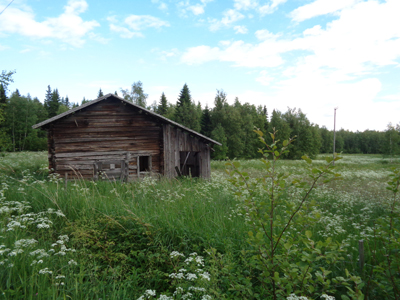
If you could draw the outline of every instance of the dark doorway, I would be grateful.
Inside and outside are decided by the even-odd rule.
[[[199,152],[180,151],[180,167],[181,175],[186,176],[199,177],[200,173]]]
[[[151,171],[150,168],[151,163],[150,162],[151,157],[149,156],[139,156],[139,172],[149,172]]]

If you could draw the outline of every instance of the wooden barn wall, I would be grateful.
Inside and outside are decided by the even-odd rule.
[[[68,173],[69,178],[74,177],[78,174],[84,178],[92,178],[94,174],[94,163],[101,161],[107,161],[124,160],[129,167],[129,179],[131,180],[137,177],[137,155],[151,155],[151,172],[158,173],[163,173],[163,135],[162,124],[144,112],[134,108],[116,99],[109,99],[90,106],[65,118],[59,120],[49,125],[48,129],[49,167],[62,176]]]
[[[163,134],[164,140],[164,175],[167,177],[172,178],[177,176],[175,166],[180,166],[180,151],[188,151],[199,152],[200,176],[203,178],[210,178],[211,173],[210,164],[210,149],[208,145],[198,138],[191,135],[187,132],[172,126],[168,124],[164,124],[163,128],[164,128]]]

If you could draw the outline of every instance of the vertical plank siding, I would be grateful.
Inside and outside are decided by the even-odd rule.
[[[198,152],[199,157],[200,177],[208,179],[211,175],[210,162],[210,146],[197,137],[191,136],[191,134],[178,128],[174,127],[169,124],[164,124],[163,128],[164,146],[164,176],[171,178],[178,177],[175,168],[176,167],[180,168],[181,163],[180,158],[180,151],[191,152]]]

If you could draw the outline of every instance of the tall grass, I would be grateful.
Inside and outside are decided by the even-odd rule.
[[[146,289],[165,290],[174,282],[167,276],[173,269],[168,254],[173,251],[179,251],[187,255],[194,251],[201,253],[212,248],[225,256],[219,262],[226,262],[215,275],[222,276],[214,288],[227,298],[236,299],[247,299],[244,294],[232,288],[228,270],[244,283],[248,278],[255,291],[260,283],[246,274],[248,266],[237,265],[241,260],[241,250],[249,248],[247,241],[248,229],[238,207],[240,203],[224,174],[224,162],[212,162],[212,178],[208,181],[190,178],[174,180],[146,178],[139,182],[126,183],[103,181],[96,182],[80,180],[64,182],[64,180],[46,172],[47,157],[45,153],[11,153],[0,159],[1,196],[0,201],[0,265],[0,298],[11,299],[137,299]],[[346,269],[355,274],[362,275],[358,265],[358,240],[365,239],[369,248],[368,241],[373,239],[376,219],[387,214],[389,194],[385,189],[385,182],[392,166],[379,157],[362,155],[345,156],[337,166],[338,172],[343,174],[344,180],[318,189],[310,196],[318,205],[310,207],[308,214],[316,216],[315,223],[300,227],[292,226],[292,234],[301,234],[310,229],[315,239],[331,238],[346,245],[346,257],[338,274]],[[293,177],[302,176],[302,161],[284,161],[278,166]],[[261,163],[255,160],[240,162],[253,177],[262,172]],[[296,202],[300,196],[295,190],[288,190],[286,196]],[[13,230],[9,230],[11,221],[20,222]]]

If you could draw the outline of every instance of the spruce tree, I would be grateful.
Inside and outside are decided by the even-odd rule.
[[[69,108],[70,108],[70,102],[68,96],[68,94],[65,99],[64,105]]]
[[[168,105],[166,95],[165,97],[164,91],[161,96],[159,104],[157,108],[157,113],[163,116],[165,116],[167,112],[168,108]]]
[[[51,94],[50,103],[49,101],[47,109],[48,111],[48,117],[50,118],[57,115],[58,113],[59,108],[60,104],[60,98],[59,94],[58,89],[55,89]]]
[[[44,103],[44,106],[47,112],[47,117],[49,117],[50,111],[50,106],[52,98],[52,91],[50,85],[48,85],[48,87],[46,91]]]
[[[208,105],[207,104],[205,108],[202,112],[201,123],[201,134],[210,137],[211,135],[212,128],[210,111],[208,107]]]
[[[99,90],[97,98],[103,97],[104,95],[100,87],[100,90]]]
[[[201,128],[200,123],[201,114],[199,114],[196,105],[192,102],[189,89],[186,83],[182,89],[179,97],[177,101],[175,112],[175,116],[174,117],[175,121],[187,127],[196,131],[200,131]]]

